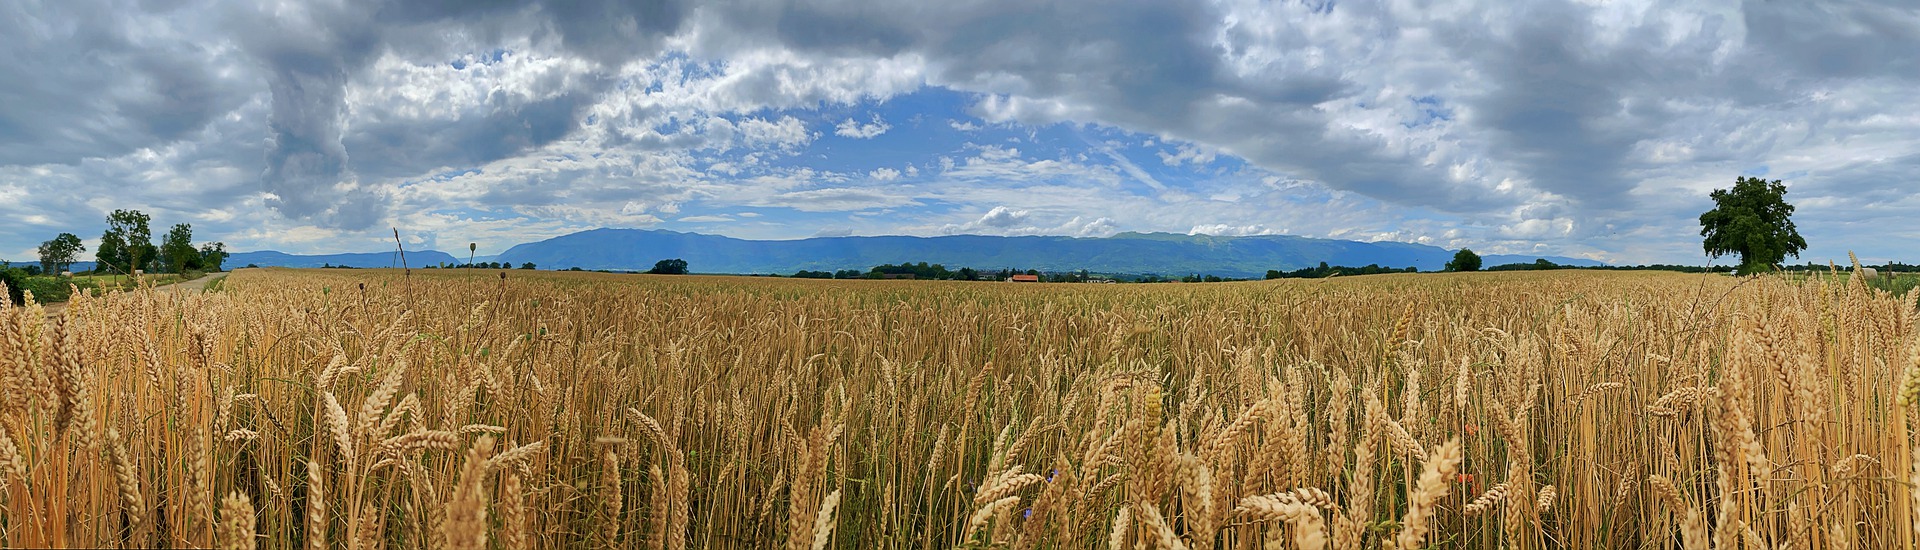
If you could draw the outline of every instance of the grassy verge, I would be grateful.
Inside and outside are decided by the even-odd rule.
[[[82,291],[98,291],[100,287],[96,282],[78,277],[59,277],[35,276],[26,278],[23,282],[23,288],[32,292],[37,302],[42,303],[51,303],[67,301],[76,287]]]
[[[30,291],[37,303],[47,304],[69,301],[75,289],[95,294],[115,290],[131,290],[143,285],[160,286],[198,278],[204,274],[197,272],[190,272],[183,274],[147,274],[137,280],[121,275],[81,275],[69,277],[53,276],[18,276],[13,279],[18,281],[21,290]],[[215,281],[209,288],[215,288],[219,281]]]
[[[1920,286],[1920,274],[1900,274],[1896,275],[1886,275],[1863,279],[1868,288],[1887,291],[1897,297],[1906,298],[1910,291]],[[1783,274],[1782,279],[1790,284],[1801,285],[1817,281],[1829,284],[1847,284],[1853,275],[1845,272],[1835,275],[1817,272],[1813,273],[1800,272]]]
[[[1869,287],[1888,291],[1897,296],[1904,297],[1916,287],[1920,287],[1920,274],[1903,274],[1901,275],[1876,277],[1866,280]]]
[[[157,286],[171,284],[199,276],[193,273],[186,274],[147,274],[137,278],[115,275],[95,275],[77,276],[70,278],[77,284],[81,282],[90,283],[93,287],[102,291],[117,290],[129,290],[148,285]]]

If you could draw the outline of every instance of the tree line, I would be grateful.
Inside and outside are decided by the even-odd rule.
[[[828,271],[800,270],[788,277],[794,278],[825,279],[871,279],[904,278],[937,280],[984,281],[1006,281],[1017,275],[1032,275],[1044,282],[1088,282],[1099,278],[1085,270],[1065,272],[1047,273],[1034,269],[1005,268],[997,270],[981,270],[970,267],[962,267],[956,270],[948,268],[942,264],[930,264],[924,261],[874,266],[866,271],[847,269]]]
[[[108,227],[103,234],[95,254],[96,266],[94,272],[108,272],[132,275],[135,271],[182,273],[190,271],[221,271],[224,260],[230,255],[221,241],[194,246],[191,224],[183,223],[173,225],[157,246],[152,243],[151,216],[137,210],[116,210],[107,216]],[[78,235],[63,232],[40,245],[37,250],[40,262],[36,274],[58,275],[67,271],[87,249]]]
[[[1331,266],[1325,262],[1320,262],[1317,267],[1288,271],[1271,270],[1267,271],[1265,278],[1269,280],[1285,278],[1323,278],[1338,275],[1366,275],[1392,273],[1414,273],[1419,271],[1416,267],[1397,268],[1391,267],[1382,267],[1375,264],[1359,267]]]
[[[422,269],[509,269],[532,270],[537,269],[537,265],[532,262],[525,262],[516,267],[509,262],[483,262],[450,264],[445,262],[435,265],[427,265]]]
[[[157,272],[186,273],[192,271],[219,271],[229,254],[222,242],[212,242],[196,247],[193,241],[191,224],[175,224],[163,237],[159,245],[152,244],[151,217],[137,210],[116,210],[107,217],[108,225],[95,252],[95,267],[91,272],[125,274]],[[65,301],[74,286],[84,289],[96,288],[95,282],[62,278],[88,249],[81,238],[73,233],[63,232],[37,246],[38,263],[15,267],[10,262],[0,261],[0,285],[5,287],[7,301],[13,304],[23,303],[25,291],[31,290],[39,303]]]

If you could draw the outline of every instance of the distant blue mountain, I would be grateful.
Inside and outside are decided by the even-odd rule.
[[[228,269],[245,266],[315,268],[329,265],[362,268],[402,267],[399,255],[394,252],[327,254],[321,255],[298,255],[272,251],[232,252],[222,265]],[[406,264],[416,268],[431,265],[460,263],[451,255],[440,250],[406,251]]]
[[[880,264],[923,261],[958,268],[995,269],[1010,268],[1055,271],[1085,270],[1100,273],[1258,277],[1271,269],[1286,271],[1316,266],[1321,262],[1342,266],[1415,267],[1423,271],[1440,270],[1454,253],[1434,246],[1394,242],[1362,242],[1277,235],[1233,237],[1160,233],[1125,233],[1099,238],[958,235],[934,237],[888,236],[862,237],[828,237],[766,241],[659,230],[595,229],[511,247],[497,258],[513,265],[531,262],[544,269],[645,270],[661,259],[686,259],[692,271],[703,273],[791,273],[801,270],[867,269]],[[1533,261],[1537,256],[1495,256],[1484,257],[1486,265]],[[1549,261],[1570,265],[1601,265],[1594,261],[1545,256]]]

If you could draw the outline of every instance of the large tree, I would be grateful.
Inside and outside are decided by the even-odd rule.
[[[192,232],[190,224],[175,224],[163,238],[160,248],[160,256],[168,271],[175,273],[183,273],[191,269],[199,267],[199,251],[192,245]]]
[[[1479,271],[1484,263],[1481,257],[1469,249],[1463,249],[1457,252],[1452,260],[1445,265],[1445,269],[1449,271]]]
[[[124,236],[113,231],[109,230],[102,234],[100,245],[96,251],[96,263],[94,271],[102,273],[117,272],[129,272],[123,259],[126,255],[126,244]]]
[[[1716,206],[1699,217],[1704,251],[1715,259],[1730,252],[1742,257],[1737,272],[1744,275],[1772,269],[1790,255],[1795,257],[1808,246],[1790,218],[1795,208],[1784,200],[1786,189],[1782,181],[1741,176],[1731,189],[1717,189],[1710,194]]]
[[[60,233],[57,237],[41,244],[38,250],[43,270],[51,274],[57,274],[66,270],[68,265],[76,261],[77,254],[85,251],[85,247],[76,235],[69,233]]]
[[[130,274],[136,269],[145,269],[157,256],[158,248],[151,244],[150,216],[136,210],[115,210],[107,219],[109,227],[102,237],[102,243],[97,251],[97,261],[118,271]]]
[[[688,263],[681,259],[669,259],[657,261],[654,267],[646,273],[653,274],[681,275],[688,273]]]
[[[213,242],[202,246],[199,250],[200,267],[210,272],[218,272],[223,270],[223,262],[230,255],[226,250],[223,242]]]

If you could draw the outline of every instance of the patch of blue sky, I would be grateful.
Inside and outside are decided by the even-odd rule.
[[[477,168],[470,168],[461,170],[451,170],[434,174],[427,179],[437,182],[447,182],[461,177],[481,174],[483,172]]]
[[[449,66],[456,70],[463,70],[472,65],[489,65],[496,64],[504,60],[505,56],[510,55],[513,50],[497,48],[479,55],[465,55],[449,62]]]
[[[849,105],[826,106],[816,110],[782,113],[800,118],[819,135],[805,155],[787,159],[788,165],[809,167],[818,170],[865,172],[879,168],[903,169],[908,164],[924,167],[937,165],[939,157],[963,155],[968,141],[980,141],[975,133],[1011,133],[1007,128],[987,128],[971,133],[955,129],[949,120],[967,121],[984,125],[966,113],[965,107],[970,100],[969,95],[938,88],[923,88],[918,91],[881,101],[868,100]],[[839,125],[849,120],[858,125],[875,125],[879,123],[888,127],[883,134],[869,138],[843,136],[835,132]]]
[[[932,87],[882,100],[722,115],[737,124],[751,117],[774,121],[790,116],[802,121],[814,137],[810,143],[792,152],[765,148],[742,148],[696,155],[704,169],[726,164],[742,171],[719,178],[744,180],[763,175],[790,175],[807,168],[814,175],[792,190],[870,187],[912,197],[912,204],[823,212],[781,207],[752,207],[758,217],[740,218],[741,205],[706,205],[699,199],[683,205],[681,212],[666,217],[665,229],[708,230],[727,224],[802,227],[840,225],[880,211],[904,224],[978,211],[985,205],[940,200],[946,185],[1017,187],[1036,185],[1098,185],[1095,180],[1117,178],[1119,193],[1186,201],[1181,196],[1219,200],[1280,200],[1299,205],[1325,204],[1338,200],[1360,203],[1362,208],[1381,208],[1377,201],[1346,196],[1319,186],[1270,186],[1264,180],[1281,176],[1232,155],[1154,136],[1098,124],[1059,123],[1036,126],[1008,123],[992,124],[968,114],[976,95]],[[942,158],[951,159],[958,168],[991,152],[1019,151],[1012,169],[962,181],[942,174]],[[835,130],[849,120],[855,125],[885,124],[887,130],[871,137],[840,135]],[[1035,170],[1023,173],[1020,165],[1052,160],[1080,166],[1080,170]],[[1437,98],[1418,98],[1436,118],[1452,116]],[[672,120],[658,131],[677,132],[686,122]],[[759,160],[758,165],[742,162],[750,155]]]
[[[646,72],[655,77],[647,79],[642,91],[650,94],[664,92],[667,83],[683,84],[690,81],[709,79],[724,76],[727,65],[725,61],[703,61],[695,59],[684,52],[674,51],[663,54],[655,60],[647,64]],[[630,77],[621,79],[619,86],[621,90],[629,90],[634,84],[636,79]],[[678,74],[663,74],[670,70]]]
[[[1206,193],[1225,187],[1255,184],[1268,173],[1253,167],[1240,158],[1217,152],[1207,152],[1192,144],[1175,141],[1171,142],[1154,136],[1103,126],[1093,126],[1082,129],[1084,142],[1090,149],[1104,155],[1102,164],[1115,166],[1133,183]]]
[[[1443,100],[1437,96],[1431,95],[1409,97],[1417,114],[1416,118],[1401,123],[1405,128],[1416,128],[1430,126],[1436,123],[1454,120],[1455,112],[1452,108],[1447,106]]]
[[[1297,205],[1324,204],[1330,202],[1335,198],[1333,194],[1323,188],[1304,186],[1290,189],[1286,191],[1275,195],[1280,201]],[[1372,199],[1360,198],[1361,202],[1368,202]]]

